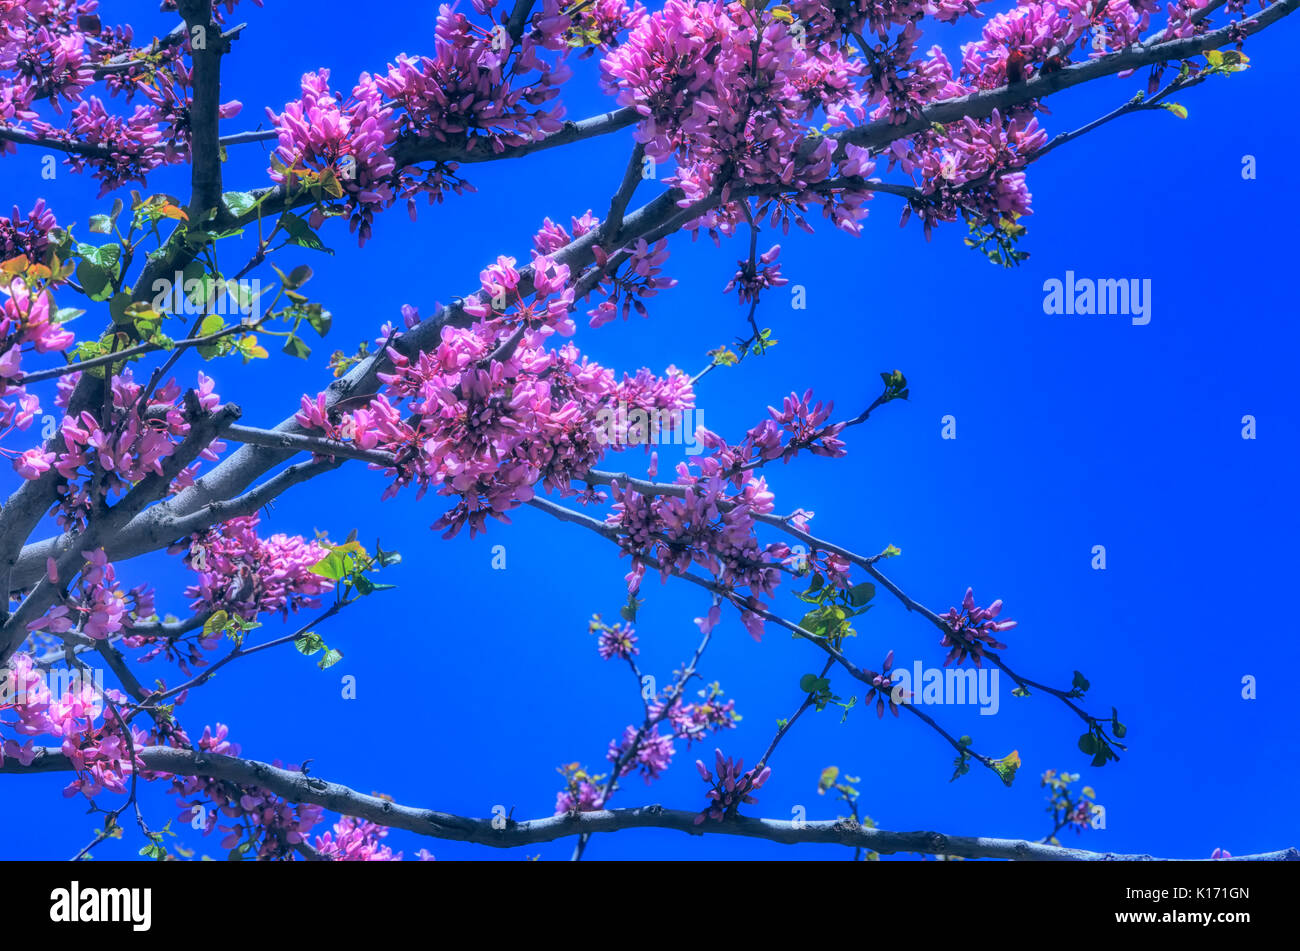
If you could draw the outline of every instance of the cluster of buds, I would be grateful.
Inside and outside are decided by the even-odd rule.
[[[755,775],[755,770],[743,771],[743,759],[733,761],[730,757],[724,757],[721,751],[715,749],[717,780],[700,759],[696,761],[697,768],[705,782],[713,786],[707,794],[710,804],[694,820],[695,825],[701,825],[706,818],[721,822],[725,819],[735,817],[741,803],[752,804],[758,801],[748,794],[761,787],[771,775],[770,767],[765,767]]]
[[[960,664],[969,654],[979,668],[985,649],[1005,649],[1007,645],[997,640],[993,635],[1015,627],[1018,623],[1012,620],[994,621],[1004,605],[1000,598],[986,608],[976,607],[973,596],[973,589],[968,587],[960,609],[954,608],[940,616],[952,630],[941,638],[941,646],[952,648],[944,662],[944,667],[956,660]]]
[[[864,704],[868,706],[875,699],[878,718],[882,718],[887,703],[892,714],[897,718],[899,710],[898,701],[906,702],[912,695],[910,691],[899,689],[897,698],[895,695],[896,687],[892,679],[892,668],[895,652],[892,650],[885,656],[880,673],[868,670],[864,672],[871,678],[871,689],[864,698]]]

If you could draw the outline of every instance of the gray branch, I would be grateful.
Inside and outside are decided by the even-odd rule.
[[[721,822],[709,820],[695,826],[696,812],[667,809],[658,804],[637,808],[572,813],[524,821],[466,817],[396,803],[309,775],[242,758],[163,747],[147,747],[136,752],[147,770],[175,775],[207,777],[265,789],[289,801],[311,803],[333,811],[434,838],[508,849],[572,836],[646,828],[672,829],[694,835],[709,834],[744,836],[784,844],[817,843],[868,849],[884,854],[905,853],[1030,861],[1164,861],[1149,855],[1094,852],[1014,839],[956,836],[930,831],[900,832],[864,827],[852,819],[796,821],[743,817]],[[7,757],[0,772],[17,774],[70,771],[73,764],[56,748],[41,748],[29,767]],[[1239,856],[1224,861],[1300,861],[1300,850],[1289,848],[1273,852]]]

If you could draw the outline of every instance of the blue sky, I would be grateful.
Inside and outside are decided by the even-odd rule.
[[[1277,102],[1300,78],[1285,22],[1246,46],[1255,68],[1184,94],[1187,121],[1162,112],[1122,119],[1057,152],[1031,171],[1026,264],[1004,271],[962,247],[963,227],[898,229],[899,202],[880,196],[859,239],[826,228],[781,239],[784,275],[807,289],[807,310],[792,310],[784,288],[763,302],[759,319],[781,342],[766,355],[708,375],[696,391],[708,428],[736,439],[787,393],[811,387],[847,417],[875,398],[881,370],[902,369],[912,397],[886,406],[850,435],[846,459],[806,458],[768,472],[779,510],[814,509],[816,532],[861,552],[902,548],[885,569],[912,597],[943,612],[970,586],[1018,622],[1003,657],[1027,677],[1065,687],[1076,668],[1092,681],[1086,708],[1102,715],[1114,705],[1129,729],[1124,759],[1095,770],[1074,746],[1083,724],[1050,697],[1012,698],[1005,678],[997,716],[958,706],[929,711],[990,756],[1018,750],[1024,765],[1010,790],[981,768],[952,783],[952,749],[913,719],[808,712],[777,751],[753,816],[831,818],[840,812],[815,786],[826,765],[861,778],[862,809],[884,828],[1037,838],[1051,830],[1038,777],[1045,768],[1081,772],[1107,810],[1107,828],[1077,837],[1082,848],[1202,858],[1219,845],[1239,855],[1299,844],[1300,830],[1282,793],[1300,778],[1293,648],[1286,619],[1295,587],[1297,402],[1291,389],[1296,338],[1290,223],[1300,211],[1292,170],[1298,135]],[[445,540],[429,528],[443,510],[437,496],[380,503],[383,477],[351,465],[284,496],[264,520],[264,530],[380,539],[405,557],[386,579],[400,585],[319,628],[346,658],[328,672],[289,649],[233,664],[180,710],[193,733],[219,719],[252,759],[313,760],[314,774],[411,804],[483,817],[502,804],[518,818],[551,814],[563,761],[600,768],[608,742],[641,714],[628,672],[600,660],[585,624],[594,611],[613,619],[624,599],[625,564],[605,541],[527,509],[485,537]],[[377,220],[374,240],[360,253],[341,227],[323,233],[335,259],[297,248],[277,263],[315,267],[310,293],[334,313],[334,329],[308,360],[204,366],[250,425],[273,425],[328,382],[327,353],[370,337],[407,302],[423,311],[475,288],[479,269],[501,252],[523,257],[540,221],[605,209],[632,142],[628,132],[465,173],[480,191],[422,211],[413,225],[399,206]],[[368,31],[339,18],[280,2],[240,11],[250,23],[227,62],[227,96],[246,103],[227,131],[245,131],[297,93],[300,73],[327,64],[338,87],[432,41],[433,4],[399,2],[385,12],[390,29]],[[654,301],[649,319],[579,330],[577,345],[616,370],[704,367],[706,351],[745,333],[744,310],[721,290],[746,248],[676,237],[667,270],[680,284]],[[753,763],[801,699],[797,681],[817,664],[817,651],[772,629],[758,645],[728,616],[704,658],[701,672],[735,698],[743,723],[718,739],[724,751]],[[6,827],[0,858],[66,858],[89,841],[96,821],[59,794],[66,776],[7,777],[0,787],[5,812],[39,818]],[[688,584],[647,582],[638,626],[641,668],[663,681],[694,650],[707,597]],[[643,830],[596,838],[591,858],[849,858],[847,850]],[[1078,277],[1151,279],[1153,319],[1045,315],[1043,282]],[[900,665],[942,663],[935,630],[881,593],[848,651],[868,667],[894,648]],[[62,170],[54,183],[39,180],[39,152],[3,159],[7,205],[47,196],[63,224],[101,210],[92,183]],[[691,764],[713,748],[680,744],[673,768],[653,788],[629,777],[613,803],[701,808],[704,788]],[[1052,99],[1049,134],[1074,128],[1123,102],[1145,83],[1143,77],[1106,80]],[[410,855],[425,845],[441,859],[567,859],[573,840],[501,852],[394,832],[388,842]],[[124,565],[125,580],[156,585],[160,606],[182,614],[188,571],[160,556]],[[264,183],[261,146],[245,146],[226,167],[227,188]],[[585,67],[569,89],[570,118],[610,108]],[[145,798],[151,823],[176,811],[156,789]],[[132,837],[100,847],[100,858],[131,856],[141,844]],[[953,53],[972,27],[929,33]],[[150,185],[186,195],[184,180],[169,172]],[[191,834],[186,843],[220,858],[220,842]],[[358,699],[342,700],[339,678],[357,677]],[[1240,438],[1244,414],[1257,417],[1258,439]],[[1258,678],[1258,700],[1241,699],[1244,675]],[[1243,155],[1258,159],[1258,179],[1242,180]],[[785,589],[775,607],[792,616],[800,604]],[[491,568],[494,544],[506,546],[506,570]],[[943,416],[956,417],[957,439],[941,439]],[[1089,566],[1097,544],[1108,551],[1105,571]],[[836,692],[861,695],[861,685],[839,676]],[[663,447],[661,472],[681,449]]]

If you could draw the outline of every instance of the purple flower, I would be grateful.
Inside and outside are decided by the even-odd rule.
[[[703,780],[712,787],[707,794],[710,803],[694,820],[694,825],[700,825],[707,819],[721,822],[738,814],[737,810],[742,803],[751,804],[758,802],[749,793],[761,787],[771,775],[771,769],[766,767],[756,774],[754,770],[743,772],[743,760],[733,760],[718,749],[715,753],[715,764],[718,775],[716,779],[700,760],[695,761],[697,768]]]

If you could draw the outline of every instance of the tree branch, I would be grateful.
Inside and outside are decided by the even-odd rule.
[[[818,843],[863,848],[886,854],[905,852],[1029,861],[1165,861],[1145,854],[1100,853],[1013,839],[953,836],[931,831],[899,832],[863,827],[851,819],[795,821],[742,817],[733,820],[695,825],[696,812],[666,809],[657,805],[636,808],[575,813],[523,821],[508,820],[503,828],[494,828],[492,818],[477,819],[399,804],[299,772],[293,772],[262,762],[219,754],[162,747],[146,747],[136,752],[147,770],[164,774],[207,777],[263,788],[290,801],[315,804],[339,813],[439,839],[506,848],[551,841],[569,836],[645,828],[673,829],[694,835],[717,834],[757,838],[781,844]],[[0,767],[0,773],[26,774],[73,770],[71,762],[57,747],[39,748],[32,763],[26,767],[10,756]],[[1287,849],[1214,861],[1300,861],[1300,849]]]
[[[1189,58],[1209,50],[1237,43],[1239,37],[1255,34],[1295,11],[1300,0],[1279,0],[1253,17],[1202,35],[1144,45],[1138,44],[1102,57],[1074,64],[1055,72],[1037,74],[1029,80],[946,100],[924,108],[919,115],[898,124],[883,119],[850,129],[838,135],[836,158],[844,157],[846,144],[876,149],[930,127],[934,123],[947,123],[966,118],[986,118],[994,111],[1035,100],[1099,78],[1157,63]],[[810,152],[817,144],[810,140],[806,147]]]

